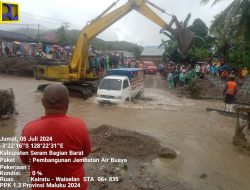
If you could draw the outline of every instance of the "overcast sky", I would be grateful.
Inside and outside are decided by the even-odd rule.
[[[81,29],[89,21],[94,18],[109,6],[114,0],[42,0],[9,0],[11,1],[20,3],[21,9],[21,20],[20,24],[40,24],[42,28],[56,28],[61,25],[62,21],[66,21],[70,22],[70,29]],[[133,11],[128,14],[103,32],[97,37],[107,40],[123,40],[136,43],[144,46],[149,45],[158,45],[161,43],[161,39],[166,39],[165,35],[159,34],[160,27],[150,21],[146,18],[135,11]],[[215,15],[222,11],[233,0],[228,0],[222,1],[211,8],[211,3],[207,5],[201,5],[199,0],[150,0],[154,3],[171,14],[175,14],[180,21],[184,20],[189,12],[192,14],[189,24],[192,24],[193,20],[200,17],[209,27],[211,21]],[[164,14],[153,8],[158,15],[168,23],[171,19],[168,15]],[[127,0],[120,0],[116,7],[118,7],[127,2]],[[0,29],[10,29],[10,25],[0,25]],[[35,25],[29,25],[30,28],[38,26]],[[37,14],[37,17],[33,16]]]

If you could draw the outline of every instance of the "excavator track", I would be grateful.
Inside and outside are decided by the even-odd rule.
[[[92,96],[97,92],[98,84],[97,82],[85,82],[87,83],[78,84],[64,83],[64,85],[68,88],[70,97],[74,97],[81,98],[85,100]],[[44,88],[50,84],[42,84],[37,87],[37,91],[43,92]]]

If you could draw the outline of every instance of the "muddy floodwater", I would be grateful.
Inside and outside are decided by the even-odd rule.
[[[207,112],[206,107],[223,109],[223,102],[211,100],[194,100],[183,98],[179,98],[170,91],[166,89],[166,83],[158,76],[146,76],[147,83],[145,91],[145,100],[138,100],[134,103],[130,102],[120,106],[108,105],[100,106],[93,97],[85,101],[81,99],[71,98],[70,101],[69,114],[81,118],[85,120],[88,128],[95,128],[104,124],[116,127],[139,132],[143,134],[152,136],[160,140],[162,145],[173,149],[178,153],[176,159],[155,159],[148,168],[148,171],[157,172],[162,179],[171,179],[188,184],[192,189],[203,190],[250,190],[250,157],[241,153],[232,145],[232,141],[236,122],[234,118],[222,116],[215,112]],[[37,81],[32,78],[17,77],[4,75],[0,75],[0,89],[9,88],[13,88],[16,102],[16,108],[19,113],[15,118],[4,122],[0,127],[0,135],[6,136],[19,135],[24,125],[29,121],[37,118],[43,114],[43,108],[41,104],[41,93],[36,92],[36,87],[40,84],[49,83],[46,81]]]

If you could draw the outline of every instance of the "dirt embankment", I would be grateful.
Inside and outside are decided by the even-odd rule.
[[[124,159],[124,163],[110,162],[102,163],[104,162],[90,163],[86,164],[86,172],[88,175],[96,178],[100,176],[110,177],[114,176],[119,178],[118,182],[94,182],[90,183],[91,190],[108,189],[128,189],[137,190],[152,189],[156,190],[160,189],[164,190],[171,189],[188,189],[184,184],[166,179],[163,181],[158,178],[157,174],[153,174],[147,171],[147,167],[153,159],[158,158],[156,157],[174,158],[176,155],[175,151],[167,148],[162,147],[157,139],[139,133],[104,125],[89,131],[92,144],[94,147],[90,158],[96,158],[103,159],[101,158],[116,159]]]
[[[184,96],[189,98],[198,99],[219,99],[223,100],[224,99],[223,92],[224,89],[219,88],[214,86],[207,80],[199,79],[195,79],[194,83],[193,84],[189,86],[181,87],[176,88],[176,94],[181,97]],[[244,95],[240,94],[240,88],[241,86],[239,84],[238,89],[238,93],[236,96],[236,100],[237,102],[246,103],[250,103],[250,95]]]
[[[195,80],[192,85],[187,86],[186,89],[189,94],[191,98],[204,98],[219,99],[223,99],[223,90],[225,89],[221,89],[212,85],[208,80],[202,79],[195,79]]]
[[[38,57],[22,57],[10,56],[8,57],[0,57],[0,73],[10,74],[10,75],[29,76],[34,76],[34,69],[35,69],[37,65],[53,65],[57,64],[66,65],[68,62],[68,60],[56,59],[50,59]]]
[[[42,59],[38,58],[26,57],[0,57],[0,73],[17,75],[24,76],[34,76],[33,71],[36,66],[37,65],[42,63]]]
[[[196,79],[193,84],[193,85],[190,86],[186,85],[183,87],[177,86],[176,88],[168,89],[167,87],[167,83],[166,79],[159,76],[155,77],[150,75],[146,75],[144,84],[145,88],[150,88],[167,89],[172,93],[177,95],[179,97],[186,97],[196,99],[208,98],[215,99],[222,99],[223,97],[223,89],[220,89],[213,86],[209,81],[200,79]]]
[[[126,158],[138,159],[143,160],[151,160],[157,157],[157,155],[160,151],[161,147],[159,143],[155,138],[151,137],[138,133],[129,131],[122,129],[112,127],[105,125],[99,127],[90,131],[91,141],[95,148],[99,153],[117,157]]]

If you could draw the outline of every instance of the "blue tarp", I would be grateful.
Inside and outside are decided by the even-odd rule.
[[[134,74],[138,72],[139,71],[143,71],[142,69],[138,68],[119,68],[115,69],[112,69],[108,71],[107,75],[110,76],[115,76],[113,75],[120,76],[127,76],[129,79],[130,80],[133,78]]]

